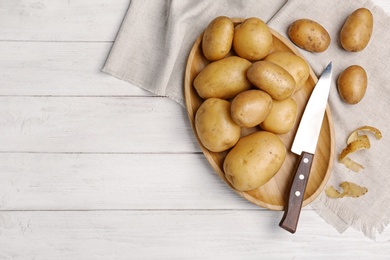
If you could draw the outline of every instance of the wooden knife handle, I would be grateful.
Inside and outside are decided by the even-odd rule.
[[[302,206],[304,194],[307,184],[313,160],[314,155],[303,151],[298,162],[295,171],[295,175],[291,187],[288,202],[282,219],[279,226],[292,233],[295,233],[297,226]]]

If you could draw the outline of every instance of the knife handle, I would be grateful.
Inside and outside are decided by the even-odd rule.
[[[302,152],[295,171],[295,175],[292,183],[289,195],[288,203],[286,208],[282,219],[279,225],[282,228],[292,233],[295,233],[297,226],[302,206],[304,194],[307,184],[313,160],[314,154]]]

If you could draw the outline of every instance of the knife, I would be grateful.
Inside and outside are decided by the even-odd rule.
[[[305,109],[297,131],[291,148],[292,152],[300,156],[295,169],[295,173],[290,190],[288,202],[283,216],[279,226],[284,229],[292,233],[295,233],[297,226],[302,206],[305,191],[309,177],[314,156],[325,112],[330,89],[332,74],[332,61],[322,73],[312,92]]]

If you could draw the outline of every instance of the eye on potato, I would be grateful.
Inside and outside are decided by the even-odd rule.
[[[241,92],[251,88],[251,84],[247,78],[246,75],[248,69],[251,64],[248,60],[235,56],[230,56],[208,64],[195,78],[193,83],[194,87],[201,98],[205,99],[214,97],[215,98],[227,99],[232,98]]]
[[[233,47],[238,56],[253,61],[259,60],[263,58],[268,55],[272,47],[273,38],[272,34],[267,25],[267,24],[260,19],[255,17],[253,17],[245,20],[240,24],[236,26],[234,34],[233,43]]]
[[[344,24],[340,32],[340,41],[343,48],[348,51],[354,52],[358,52],[363,50],[368,44],[371,38],[373,30],[373,16],[369,9],[363,8],[359,8],[352,13],[347,19]]]
[[[241,138],[229,152],[225,158],[223,165],[224,172],[227,179],[237,190],[244,191],[252,190],[259,187],[269,181],[280,169],[286,157],[286,149],[280,138],[275,134],[265,131],[259,131]]]
[[[232,100],[231,107],[231,112],[232,118],[239,126],[244,127],[253,127],[259,125],[269,114],[271,110],[273,101],[270,95],[263,91],[254,89],[245,91],[239,94]]]
[[[202,144],[209,150],[213,152],[222,152],[234,146],[240,137],[241,129],[232,119],[230,113],[230,102],[216,98],[211,98],[204,101],[198,109],[195,115],[195,129]]]
[[[298,46],[303,49],[312,52],[321,52],[326,51],[329,46],[331,42],[331,38],[329,34],[325,28],[321,25],[315,21],[308,19],[300,19],[293,22],[290,26],[288,30],[288,35],[291,40]]]
[[[214,19],[208,26],[205,30],[203,35],[202,44],[202,49],[203,53],[208,60],[213,61],[221,59],[225,57],[231,50],[234,32],[234,25],[231,19],[225,16],[219,16]]]

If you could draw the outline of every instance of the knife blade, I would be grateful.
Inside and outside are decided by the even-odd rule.
[[[292,152],[300,156],[295,169],[295,173],[290,190],[288,202],[283,216],[279,226],[284,229],[292,233],[296,232],[298,222],[302,206],[304,194],[307,184],[321,128],[325,112],[329,94],[332,76],[332,62],[330,62],[321,75],[311,94],[304,111],[291,148]]]

